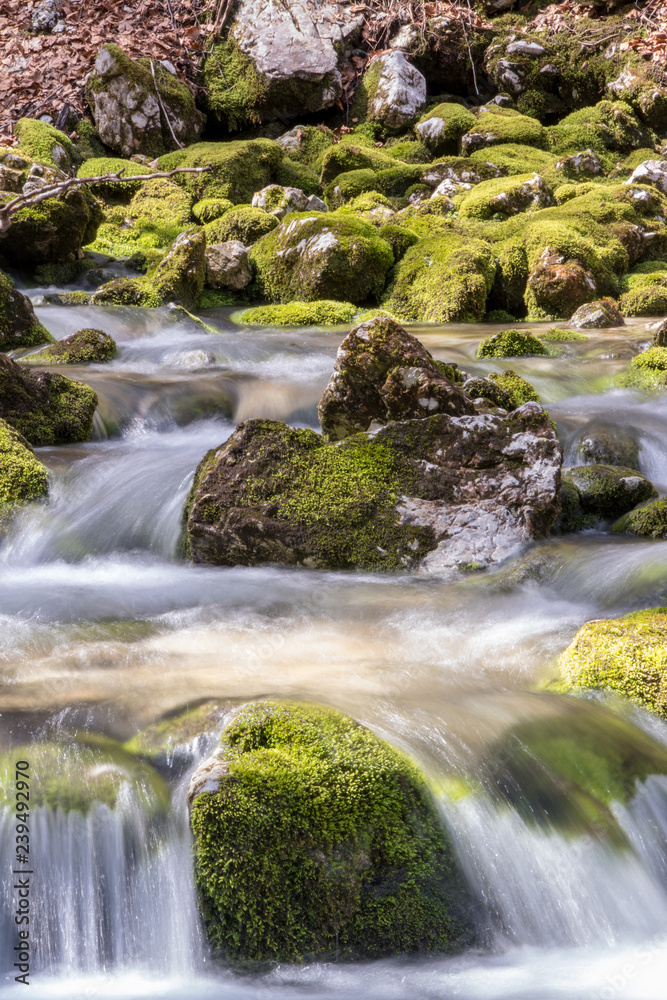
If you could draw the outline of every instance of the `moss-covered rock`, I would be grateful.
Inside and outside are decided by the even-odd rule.
[[[193,96],[187,86],[160,64],[148,59],[133,60],[117,45],[111,43],[103,46],[97,54],[93,70],[86,81],[86,96],[90,105],[98,134],[107,147],[125,157],[141,153],[154,158],[175,147],[174,136],[179,144],[188,145],[196,141],[203,125],[203,115],[196,109]]]
[[[351,140],[343,141],[333,146],[328,148],[322,158],[321,164],[320,183],[325,187],[342,174],[357,170],[368,169],[376,172],[385,169],[396,168],[396,160],[381,150],[376,148],[372,145],[356,145]]]
[[[454,103],[440,103],[423,115],[414,130],[423,144],[433,153],[439,156],[459,153],[461,137],[469,131],[474,129],[477,123],[476,117],[464,106]]]
[[[534,356],[541,356],[548,355],[549,351],[544,344],[530,333],[515,329],[511,329],[484,339],[479,345],[477,353],[477,358],[484,358]]]
[[[667,608],[653,608],[628,614],[616,619],[597,620],[586,623],[560,658],[559,665],[565,683],[573,690],[589,688],[607,690],[624,695],[634,702],[667,717]]]
[[[621,534],[627,534],[657,538],[667,538],[667,500],[659,499],[644,505],[626,514],[614,523],[611,531]]]
[[[461,138],[461,149],[465,155],[488,147],[509,143],[539,148],[546,148],[546,133],[542,125],[534,118],[522,115],[512,109],[488,106],[479,115],[476,124]]]
[[[667,315],[667,287],[660,284],[652,284],[647,286],[637,288],[622,295],[619,300],[619,306],[623,315],[630,317],[657,317]]]
[[[269,326],[332,326],[350,323],[358,307],[348,303],[333,300],[318,300],[310,302],[293,301],[288,304],[259,306],[244,311],[239,318],[239,322],[250,325]]]
[[[648,129],[640,123],[632,108],[623,102],[604,100],[593,106],[574,111],[548,130],[549,145],[556,152],[562,154],[578,153],[584,150],[591,148],[600,154],[610,151],[627,153],[634,149],[653,145],[653,137]]]
[[[13,787],[14,761],[24,759],[29,761],[30,799],[31,810],[42,805],[67,813],[75,811],[86,815],[96,803],[103,803],[112,809],[122,807],[128,800],[137,802],[149,816],[165,815],[169,807],[170,798],[168,789],[158,774],[150,765],[135,758],[113,740],[88,733],[76,733],[42,742],[16,747],[0,756],[0,774],[3,778],[0,804],[10,805],[9,789]]]
[[[496,264],[491,247],[482,240],[451,234],[447,236],[425,238],[407,251],[395,269],[395,276],[386,301],[387,308],[405,320],[422,320],[433,322],[479,321],[485,316],[487,297],[495,280]]]
[[[505,142],[499,145],[488,146],[472,152],[469,157],[469,167],[480,168],[486,164],[488,169],[494,169],[504,175],[520,175],[530,171],[541,174],[547,174],[553,167],[556,161],[554,154],[537,147],[525,144],[517,140]]]
[[[159,262],[176,239],[190,224],[191,195],[181,187],[163,177],[143,183],[128,204],[115,205],[106,210],[104,220],[97,232],[95,240],[87,247],[91,251],[108,255],[117,259],[125,259],[138,270],[145,271]]]
[[[639,469],[639,447],[636,434],[632,429],[621,426],[602,424],[595,424],[581,435],[577,448],[577,454],[582,461],[588,464],[621,466],[635,470]]]
[[[26,439],[4,420],[0,418],[0,522],[5,514],[28,502],[46,497],[48,491],[48,474],[46,469],[37,459]]]
[[[379,122],[390,130],[402,131],[413,123],[426,103],[426,80],[400,49],[374,56],[363,75],[355,91],[352,109],[354,116],[365,120]]]
[[[33,267],[40,264],[71,261],[83,246],[91,242],[103,217],[101,207],[89,190],[71,189],[58,197],[50,198],[22,208],[13,215],[11,227],[0,234],[0,263],[4,261],[11,267]],[[66,175],[35,163],[30,169],[25,187],[27,193],[34,193],[40,188],[55,181],[66,179]]]
[[[387,155],[397,159],[407,164],[421,164],[430,162],[433,158],[431,152],[423,142],[400,138],[394,138],[388,142],[385,148]]]
[[[206,224],[203,229],[207,244],[214,244],[237,240],[247,247],[255,243],[263,236],[269,233],[278,227],[279,221],[275,216],[268,213],[264,209],[247,205],[241,205],[230,209],[221,216]]]
[[[30,299],[14,288],[10,279],[0,271],[0,351],[6,351],[53,342],[53,338],[36,317]]]
[[[87,159],[79,168],[76,177],[85,178],[121,173],[122,177],[129,178],[133,176],[146,175],[152,172],[150,168],[131,160],[118,157],[101,157]],[[141,189],[141,182],[117,182],[107,181],[91,185],[90,190],[96,195],[107,201],[119,200],[126,201]]]
[[[537,392],[530,382],[511,370],[506,370],[505,372],[499,373],[491,373],[485,377],[486,379],[494,382],[508,395],[511,409],[517,408],[527,402],[540,402]]]
[[[209,940],[227,959],[295,961],[309,959],[377,957],[403,953],[456,950],[470,939],[467,893],[449,841],[426,783],[415,765],[367,729],[329,708],[265,701],[242,708],[225,727],[219,749],[194,776],[191,786],[191,823],[195,838],[196,873]]]
[[[574,484],[579,494],[579,502],[584,512],[602,519],[617,518],[639,504],[658,496],[657,492],[650,481],[634,469],[608,465],[588,465],[570,469],[566,474],[566,478]]]
[[[224,215],[227,211],[233,207],[233,203],[229,199],[221,198],[204,198],[197,202],[192,207],[192,214],[196,221],[203,225],[218,219]]]
[[[14,134],[18,139],[18,152],[22,153],[37,162],[69,172],[76,158],[75,148],[70,138],[61,131],[43,121],[32,118],[23,118],[14,124]]]
[[[365,168],[349,171],[339,175],[325,188],[324,195],[327,206],[331,209],[335,209],[365,192],[373,191],[381,185],[376,174],[371,168]]]
[[[21,363],[33,365],[61,365],[90,364],[107,362],[113,359],[118,351],[115,341],[101,329],[85,328],[61,340],[57,341],[53,345],[21,359]]]
[[[92,301],[93,305],[131,305],[155,307],[174,302],[190,309],[197,308],[203,292],[206,275],[206,243],[203,231],[187,230],[177,238],[161,261],[141,279],[115,279],[101,286],[93,296]]]
[[[474,187],[471,192],[465,195],[459,207],[460,217],[482,220],[507,218],[521,212],[535,211],[554,204],[553,193],[538,174],[524,174],[506,178],[500,178],[482,182]]]
[[[618,307],[613,299],[607,297],[602,299],[591,302],[579,307],[571,317],[568,325],[575,330],[584,329],[597,329],[618,327],[624,325],[624,319]]]
[[[257,293],[271,300],[284,303],[294,300],[311,301],[322,299],[333,299],[360,304],[371,298],[379,299],[384,287],[387,273],[394,261],[390,245],[378,236],[373,225],[348,215],[329,214],[325,215],[296,214],[285,218],[280,226],[257,242],[251,250],[250,258],[257,272]]]
[[[395,261],[399,261],[412,246],[419,242],[419,237],[409,229],[405,227],[390,223],[383,226],[379,231],[379,236],[387,242],[388,242],[392,249]]]
[[[321,169],[323,157],[327,150],[336,144],[336,137],[332,131],[323,124],[305,126],[297,125],[279,137],[276,141],[289,159],[311,169],[318,175]]]
[[[62,444],[89,440],[97,401],[96,393],[88,386],[55,373],[24,370],[8,357],[0,355],[0,417],[13,427],[34,446]]]
[[[275,172],[283,157],[282,150],[276,142],[266,139],[240,140],[216,143],[208,142],[197,143],[186,149],[167,154],[158,160],[160,170],[171,170],[177,167],[211,167],[206,173],[176,175],[177,180],[198,200],[205,198],[227,198],[235,204],[250,203],[254,193],[265,187],[273,181]]]
[[[193,764],[192,754],[187,752],[188,749],[198,749],[201,756],[201,743],[222,726],[224,718],[237,706],[236,702],[228,701],[206,700],[199,703],[190,704],[184,708],[179,707],[146,726],[123,744],[123,750],[127,753],[140,758],[146,759],[158,767],[178,765],[184,763]]]

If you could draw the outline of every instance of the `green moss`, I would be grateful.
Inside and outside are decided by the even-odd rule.
[[[228,777],[223,777],[218,792],[200,795],[190,814],[196,842],[196,874],[210,940],[228,959],[295,961],[308,958],[376,957],[408,952],[450,951],[461,944],[467,930],[466,895],[450,846],[425,783],[413,764],[369,731],[330,709],[266,702],[244,707],[223,732],[219,758],[228,762]]]
[[[234,703],[209,700],[177,709],[147,726],[123,744],[122,748],[126,753],[145,758],[158,765],[164,765],[173,757],[175,748],[191,744],[204,734],[210,734],[220,727],[222,720],[232,709]]]
[[[376,191],[370,191],[362,194],[353,199],[347,207],[342,211],[348,211],[362,213],[371,212],[378,207],[390,209],[393,213],[393,208],[389,199],[384,195]]]
[[[176,167],[198,167],[211,166],[207,173],[175,175],[178,182],[198,200],[209,197],[227,198],[236,204],[251,202],[253,194],[271,183],[283,156],[282,150],[274,141],[265,139],[231,141],[218,143],[208,142],[196,143],[187,149],[167,154],[159,159],[159,170],[170,170]]]
[[[596,464],[572,468],[566,475],[573,482],[579,493],[579,502],[584,512],[604,519],[617,518],[637,505],[658,496],[651,482],[635,470],[624,467],[601,464]]]
[[[529,332],[511,329],[484,339],[478,347],[477,358],[514,357],[541,355],[548,355],[548,350],[540,341]]]
[[[165,814],[169,807],[169,791],[159,775],[147,764],[138,760],[124,750],[114,740],[87,733],[77,733],[47,742],[14,748],[0,757],[0,774],[3,778],[0,804],[10,805],[9,791],[13,786],[14,761],[24,759],[30,761],[30,807],[47,806],[54,810],[87,814],[95,803],[105,803],[110,809],[119,806],[129,798],[135,799],[149,815]]]
[[[548,188],[539,193],[534,182],[534,174],[522,174],[507,178],[499,178],[481,182],[465,195],[459,207],[460,217],[482,220],[497,218],[504,219],[523,211],[531,211],[544,207],[544,202],[551,197]],[[533,202],[536,197],[540,197],[543,203],[538,205]]]
[[[43,263],[57,263],[71,260],[80,250],[82,246],[92,241],[103,215],[100,205],[89,190],[73,189],[57,198],[49,198],[21,209],[13,216],[12,226],[4,234],[0,234],[0,260],[4,257],[15,267],[33,267]]]
[[[667,315],[667,284],[660,283],[637,288],[622,295],[619,301],[619,307],[625,316],[655,317]]]
[[[46,469],[37,459],[28,443],[12,426],[0,418],[0,518],[9,511],[25,503],[45,497],[48,492],[48,474]]]
[[[263,326],[334,326],[350,323],[356,311],[356,306],[349,303],[331,300],[320,300],[309,302],[290,302],[289,304],[260,306],[245,311],[239,318],[240,323]]]
[[[233,39],[229,38],[215,43],[203,66],[203,75],[209,110],[232,131],[261,122],[261,113],[267,97],[268,85],[257,72],[251,59],[241,51]]]
[[[81,119],[76,123],[74,131],[77,137],[74,142],[77,158],[82,161],[97,158],[102,158],[105,154],[105,148],[96,129],[92,123],[85,119]]]
[[[287,133],[288,139],[284,136],[278,140],[288,158],[305,166],[319,174],[322,167],[322,160],[327,150],[335,145],[336,137],[330,129],[320,123],[316,126],[299,126]]]
[[[197,202],[192,208],[192,214],[196,221],[203,225],[218,219],[233,207],[233,203],[228,199],[214,198],[206,198]]]
[[[327,149],[322,159],[320,182],[324,188],[340,175],[355,170],[369,169],[377,171],[396,167],[396,160],[382,151],[370,146],[353,145],[348,142],[343,141]]]
[[[384,287],[386,275],[393,262],[391,246],[380,238],[372,225],[349,215],[339,215],[335,213],[312,215],[295,213],[286,217],[280,226],[257,242],[250,252],[250,259],[257,272],[257,292],[273,302],[307,301],[333,299],[360,304],[371,298],[378,298]]]
[[[612,527],[614,533],[661,538],[667,537],[667,500],[659,499],[633,510],[616,521]]]
[[[14,288],[10,278],[0,270],[0,350],[4,351],[36,346],[53,342],[53,337],[35,316],[34,309],[29,299]]]
[[[10,424],[34,446],[55,445],[89,440],[97,401],[96,393],[88,386],[55,373],[29,373],[8,358],[0,354],[0,416]]]
[[[423,239],[409,250],[395,268],[395,279],[386,300],[387,309],[407,320],[425,320],[431,322],[480,321],[486,313],[486,300],[495,278],[496,265],[491,248],[485,242],[470,238],[466,240],[454,234]]]
[[[585,341],[589,338],[580,331],[560,328],[551,328],[550,330],[539,333],[539,339],[554,342],[580,342]]]
[[[477,127],[477,119],[467,108],[455,103],[442,103],[437,105],[422,116],[419,122],[415,127],[415,132],[429,148],[439,155],[446,154],[455,154],[459,152],[461,136]],[[429,127],[423,125],[433,119],[439,119]]]
[[[394,256],[394,260],[398,261],[402,258],[410,247],[415,245],[419,240],[418,236],[410,230],[404,227],[392,224],[389,224],[382,227],[379,231],[379,236],[391,245]]]
[[[488,162],[509,175],[525,174],[528,170],[542,174],[557,161],[554,155],[537,148],[512,142],[508,142],[498,146],[486,147],[471,153],[468,159],[476,166],[481,167]]]
[[[408,139],[400,139],[396,141],[389,142],[385,148],[387,155],[402,161],[408,164],[422,164],[430,162],[433,157],[429,149],[421,142]]]
[[[117,346],[112,338],[99,329],[87,328],[79,331],[32,355],[21,359],[22,363],[33,365],[59,365],[90,364],[111,361],[117,353]]]
[[[226,292],[215,291],[208,289],[204,289],[200,301],[200,309],[220,308],[228,306],[236,305],[238,300],[232,293]]]
[[[472,152],[481,148],[508,143],[542,149],[546,147],[546,132],[542,125],[534,118],[519,114],[508,109],[498,108],[494,109],[488,108],[481,112],[476,122],[461,139],[461,147],[464,152]]]
[[[627,153],[641,146],[654,145],[654,137],[649,130],[640,124],[632,108],[624,102],[603,100],[594,106],[574,111],[548,130],[549,144],[558,154],[573,154],[589,148],[603,155],[606,151]]]
[[[31,118],[22,118],[14,124],[14,133],[19,141],[18,151],[26,155],[40,163],[67,171],[76,157],[75,147],[67,135],[45,122]],[[54,159],[54,150],[59,145],[65,155],[57,153]]]
[[[364,193],[375,190],[380,184],[374,171],[368,168],[361,169],[352,170],[338,176],[325,188],[324,197],[328,207],[334,209]]]
[[[133,161],[120,158],[104,157],[86,160],[78,169],[77,176],[81,178],[85,178],[122,172],[122,176],[128,178],[133,176],[150,174],[152,170],[148,167],[138,164]],[[141,187],[141,182],[127,182],[123,183],[103,182],[90,186],[94,194],[108,201],[128,199],[139,191]]]
[[[275,182],[284,187],[294,187],[301,190],[307,195],[320,195],[319,173],[312,169],[309,165],[295,161],[286,157],[279,164],[275,172]]]
[[[539,396],[533,386],[525,379],[520,376],[512,370],[508,370],[502,373],[491,373],[486,376],[487,380],[491,380],[499,385],[501,389],[509,395],[512,408],[516,408],[530,401],[540,402]]]
[[[574,690],[588,688],[609,690],[622,694],[634,702],[667,717],[667,608],[651,608],[614,619],[591,621],[584,625],[559,660],[559,668],[568,687]]]
[[[637,288],[646,287],[655,284],[662,284],[667,285],[667,262],[659,260],[648,260],[640,263],[634,266],[630,272],[622,277],[619,284],[622,292],[626,292],[631,291]]]
[[[402,197],[419,181],[423,172],[423,164],[397,163],[394,167],[384,168],[376,171],[377,182],[379,190],[389,196],[396,197]]]
[[[223,216],[208,223],[203,227],[207,245],[235,240],[242,242],[246,246],[250,246],[263,236],[271,232],[279,226],[279,219],[262,209],[246,205],[240,205],[229,210]]]

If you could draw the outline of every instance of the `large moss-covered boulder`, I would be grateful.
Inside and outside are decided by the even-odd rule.
[[[26,156],[37,162],[68,172],[71,168],[76,155],[74,144],[66,134],[43,121],[32,118],[23,118],[14,124],[13,131],[18,140],[18,147],[15,152]]]
[[[250,203],[254,193],[269,185],[275,178],[275,173],[284,155],[279,145],[271,140],[261,138],[252,140],[238,140],[218,143],[210,142],[196,143],[185,150],[179,150],[161,157],[158,162],[160,170],[168,171],[178,167],[209,167],[209,171],[199,174],[186,174],[176,175],[177,181],[198,200],[206,198],[227,198],[235,204]]]
[[[196,107],[191,91],[160,63],[149,59],[133,60],[116,45],[112,43],[103,46],[97,54],[93,71],[86,82],[86,96],[90,105],[98,134],[107,147],[125,157],[140,153],[154,158],[175,147],[174,135],[181,144],[188,145],[197,140],[203,124],[203,117]]]
[[[334,442],[378,424],[385,424],[391,420],[404,420],[436,413],[455,415],[472,414],[476,412],[471,400],[453,381],[456,372],[443,363],[435,361],[419,340],[404,330],[395,322],[386,318],[376,318],[353,329],[338,349],[333,375],[319,403],[318,412],[324,436]]]
[[[574,468],[568,471],[566,477],[577,489],[579,496],[579,502],[584,512],[599,518],[616,518],[657,495],[654,485],[640,473],[634,469],[608,465],[589,465]]]
[[[256,271],[258,294],[276,302],[288,302],[293,299],[308,301],[323,299],[335,299],[361,304],[370,299],[378,299],[384,289],[387,273],[395,260],[390,245],[378,236],[375,226],[352,216],[329,213],[325,215],[296,214],[288,217],[274,230],[258,241],[251,250],[250,259]]]
[[[466,107],[456,103],[441,103],[423,115],[415,128],[415,132],[428,149],[438,156],[459,153],[460,139],[465,133],[476,126],[476,118]]]
[[[611,530],[615,533],[657,538],[667,538],[667,499],[658,499],[635,509],[626,514],[614,523]]]
[[[343,95],[339,66],[359,33],[362,24],[359,13],[344,2],[332,2],[325,7],[307,0],[287,0],[279,4],[264,0],[241,0],[232,9],[227,32],[216,40],[204,62],[203,75],[209,112],[232,131],[266,120],[319,111],[334,104]]]
[[[70,365],[103,363],[112,360],[118,351],[115,341],[102,330],[90,328],[80,330],[44,349],[21,359],[22,364],[37,365]]]
[[[649,129],[640,123],[633,109],[627,104],[621,101],[602,100],[593,106],[572,112],[556,125],[550,128],[548,133],[550,146],[558,153],[563,154],[577,153],[590,148],[604,155],[607,151],[612,152],[629,152],[634,149],[650,147],[654,146],[654,138]]]
[[[463,198],[459,209],[462,217],[481,220],[494,219],[502,220],[521,212],[535,211],[552,205],[554,201],[551,190],[537,173],[516,175],[509,178],[500,178],[482,182]]]
[[[491,246],[482,240],[452,233],[440,236],[426,237],[407,251],[395,270],[395,278],[386,300],[386,307],[404,320],[438,322],[477,322],[482,320],[486,312],[487,297],[493,286],[496,273],[496,262]]]
[[[461,139],[462,151],[467,154],[492,146],[508,143],[544,148],[546,144],[546,133],[540,122],[533,118],[521,114],[511,109],[488,105],[479,115],[476,123]]]
[[[0,417],[17,430],[34,446],[62,444],[89,440],[97,401],[96,393],[88,386],[56,373],[25,370],[8,357],[0,354]]]
[[[27,502],[42,498],[48,494],[48,474],[46,469],[37,459],[26,439],[4,420],[0,418],[0,523],[4,514]]]
[[[53,338],[36,316],[30,299],[14,288],[12,282],[4,273],[0,272],[0,351],[9,351],[20,348],[30,347],[53,342]]]
[[[605,329],[626,325],[623,316],[613,299],[609,298],[604,298],[580,306],[570,318],[568,323],[569,327],[576,330],[583,329]]]
[[[574,690],[590,688],[616,692],[667,718],[667,609],[659,607],[631,613],[615,619],[605,619],[588,622],[580,629],[572,642],[561,656],[559,662],[561,673],[567,686]]]
[[[11,805],[9,792],[14,786],[15,762],[23,759],[29,761],[30,801],[31,810],[42,805],[65,813],[78,812],[87,815],[98,802],[112,809],[127,807],[131,802],[139,805],[148,816],[166,815],[170,800],[168,788],[155,770],[148,764],[135,758],[112,739],[89,733],[76,733],[51,737],[48,741],[16,747],[0,756],[0,775],[3,779],[0,790],[0,805]]]
[[[243,707],[224,728],[219,749],[195,772],[190,785],[191,823],[195,839],[196,877],[209,939],[214,948],[228,959],[288,961],[385,957],[398,954],[457,950],[471,938],[468,895],[449,840],[424,778],[412,762],[364,727],[333,710],[309,705],[262,702]]]
[[[190,309],[197,307],[203,291],[206,277],[206,244],[204,234],[200,231],[186,230],[174,242],[162,260],[143,277],[135,279],[115,279],[102,285],[93,296],[92,302],[96,305],[129,305],[156,307],[173,302]]]
[[[263,236],[277,228],[279,221],[276,217],[261,208],[248,205],[239,205],[225,212],[222,216],[207,223],[204,227],[204,232],[207,244],[214,244],[232,241],[238,241],[248,248]]]
[[[531,319],[562,319],[571,315],[572,309],[597,297],[600,291],[593,271],[576,259],[568,258],[547,245],[528,277],[525,299]]]
[[[478,358],[514,357],[529,356],[541,356],[548,355],[549,351],[542,342],[528,331],[523,331],[515,329],[510,329],[486,338],[480,343],[477,353]]]

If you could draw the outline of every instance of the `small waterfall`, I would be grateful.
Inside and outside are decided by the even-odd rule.
[[[205,942],[200,924],[192,871],[192,857],[183,790],[180,786],[176,794],[178,806],[162,828],[156,828],[135,803],[127,802],[113,810],[98,802],[85,816],[75,810],[67,813],[41,805],[32,811],[30,831],[32,879],[31,884],[31,941],[33,949],[31,974],[68,976],[133,970],[158,971],[162,975],[202,973],[205,957]],[[11,874],[5,865],[0,876],[0,970],[12,970],[15,939],[13,917],[16,903]],[[0,814],[0,844],[13,844],[15,816],[7,807]]]

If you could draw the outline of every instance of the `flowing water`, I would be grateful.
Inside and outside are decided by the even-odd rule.
[[[39,807],[32,817],[33,885],[31,996],[38,998],[341,998],[441,998],[530,1000],[663,997],[667,973],[667,778],[656,775],[640,785],[631,801],[609,804],[602,826],[576,810],[527,734],[560,732],[575,745],[591,732],[608,748],[623,740],[661,755],[667,747],[667,725],[607,701],[566,698],[539,688],[554,675],[555,659],[585,620],[667,603],[667,542],[622,539],[602,532],[553,537],[533,547],[532,563],[471,577],[318,572],[281,568],[189,567],[179,556],[183,505],[198,461],[248,417],[269,417],[316,428],[316,407],[344,331],[248,329],[220,310],[205,317],[213,331],[160,310],[43,307],[37,313],[57,338],[89,325],[106,329],[122,348],[114,363],[77,371],[100,395],[93,442],[38,451],[53,475],[49,502],[24,511],[0,544],[0,751],[73,729],[123,740],[165,712],[209,698],[285,697],[323,701],[349,713],[420,760],[441,792],[441,809],[475,899],[476,945],[455,957],[279,967],[241,975],[210,960],[197,914],[184,795],[189,771],[210,751],[211,741],[201,740],[164,765],[173,790],[169,816],[158,823],[131,796],[112,809],[100,802],[85,815]],[[651,335],[640,323],[563,346],[559,357],[518,359],[511,366],[533,381],[556,423],[570,464],[583,430],[601,421],[633,428],[640,443],[640,468],[667,494],[667,402],[611,388],[611,379]],[[507,366],[473,361],[477,343],[492,327],[414,328],[434,355],[482,373]],[[0,869],[0,997],[21,995],[12,970],[14,898],[9,867]],[[11,843],[15,816],[0,811],[0,844]],[[528,755],[519,768],[511,747],[528,739]]]

